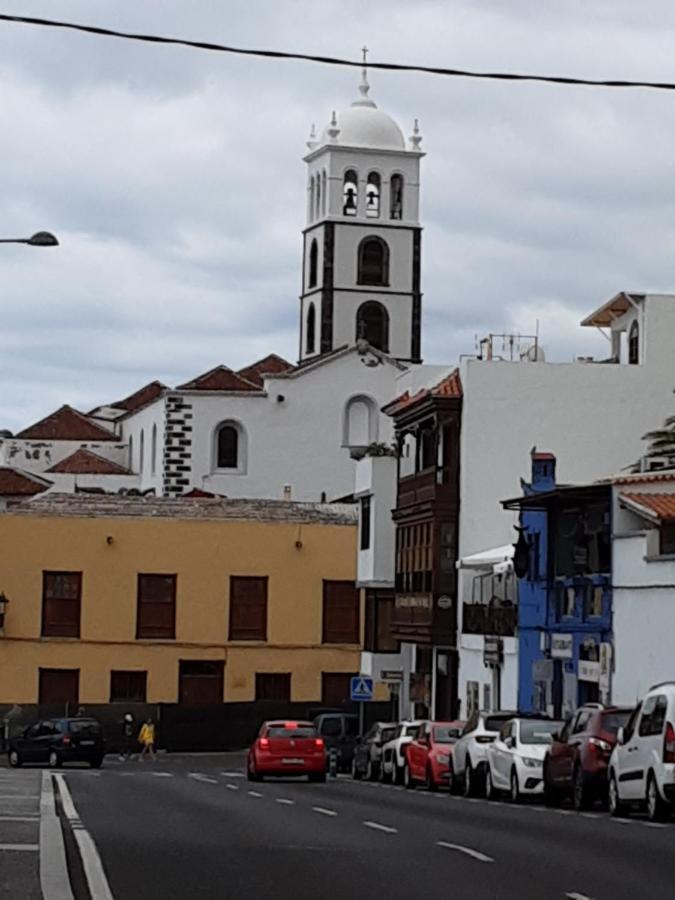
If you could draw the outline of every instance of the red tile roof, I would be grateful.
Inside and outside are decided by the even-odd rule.
[[[256,392],[260,390],[258,385],[236,373],[223,364],[183,384],[178,386],[177,390],[231,391],[236,392]]]
[[[72,474],[130,475],[128,468],[113,462],[86,449],[80,449],[46,470],[50,473]]]
[[[198,488],[194,488],[185,494],[181,495],[182,498],[193,499],[206,499],[221,498],[224,496]]]
[[[89,420],[86,416],[68,405],[65,405],[48,416],[18,433],[15,438],[30,440],[70,440],[93,441],[117,441],[117,436],[109,430],[102,427]]]
[[[675,521],[675,493],[670,494],[662,493],[620,493],[620,500],[632,510],[649,518],[661,521]]]
[[[46,490],[50,483],[41,478],[35,477],[28,473],[8,467],[0,467],[0,496],[32,496],[40,493]]]
[[[462,397],[463,393],[459,369],[454,369],[451,373],[433,387],[421,389],[412,395],[407,391],[383,407],[382,411],[389,416],[394,416],[417,403],[429,397]]]
[[[617,476],[606,480],[618,485],[627,484],[637,484],[658,482],[675,481],[675,470],[670,470],[659,470],[651,472],[635,473]]]
[[[129,396],[119,401],[109,404],[114,408],[119,409],[123,409],[129,412],[135,411],[158,398],[167,386],[156,380],[141,388]]]
[[[557,459],[553,453],[547,452],[533,451],[530,457],[534,460],[543,461],[554,461]]]
[[[249,366],[239,370],[237,374],[262,388],[264,375],[273,375],[289,371],[295,367],[286,360],[275,354],[271,354]]]

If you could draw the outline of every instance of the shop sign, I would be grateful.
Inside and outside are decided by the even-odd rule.
[[[433,604],[431,594],[396,594],[395,601],[396,608],[406,608],[431,609]]]
[[[437,605],[439,609],[444,610],[449,610],[452,606],[452,598],[447,595],[441,595],[437,601]]]
[[[573,634],[551,634],[551,657],[555,659],[572,659],[573,655]]]
[[[600,664],[599,687],[602,692],[608,693],[610,689],[610,684],[612,664],[612,644],[604,642],[600,644]]]
[[[532,668],[532,676],[534,682],[553,682],[553,660],[547,659],[534,661]]]
[[[380,670],[380,680],[383,682],[403,682],[403,670]]]
[[[601,671],[599,662],[580,659],[578,663],[578,680],[588,682],[599,683]]]
[[[499,637],[492,637],[486,636],[484,639],[483,661],[485,666],[494,665],[502,665],[503,661],[503,639]]]

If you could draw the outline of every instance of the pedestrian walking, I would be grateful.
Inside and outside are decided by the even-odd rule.
[[[152,719],[148,718],[141,728],[139,735],[139,741],[142,745],[142,749],[140,758],[143,762],[147,754],[154,760],[156,759],[154,746],[155,742],[155,727]]]
[[[130,713],[126,713],[124,717],[122,725],[123,737],[122,750],[119,757],[121,761],[130,760],[133,754],[134,722],[134,716]]]

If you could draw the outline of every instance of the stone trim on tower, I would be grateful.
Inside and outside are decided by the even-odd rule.
[[[422,301],[421,284],[421,229],[415,229],[413,236],[413,267],[412,288],[413,294],[411,332],[411,361],[419,364],[422,360],[421,355],[421,305]]]
[[[167,395],[165,428],[163,494],[167,496],[179,496],[188,492],[191,484],[193,427],[193,408],[191,403],[186,402],[182,394]]]
[[[323,271],[321,302],[320,353],[330,352],[333,348],[333,310],[334,266],[335,238],[335,224],[327,221],[324,226]]]

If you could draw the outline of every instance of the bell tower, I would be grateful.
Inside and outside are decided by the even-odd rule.
[[[307,145],[307,223],[303,233],[303,268],[300,304],[300,361],[355,343],[360,337],[399,360],[421,362],[421,228],[419,216],[421,137],[417,121],[407,142],[398,124],[371,100],[364,47],[364,64],[358,99],[340,113],[333,112],[328,124],[319,137],[313,125]]]

